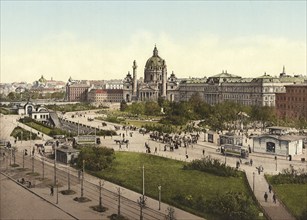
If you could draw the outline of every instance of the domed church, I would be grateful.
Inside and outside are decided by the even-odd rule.
[[[155,46],[153,51],[153,55],[147,61],[145,65],[144,74],[144,78],[137,79],[137,64],[135,60],[134,60],[132,68],[133,69],[133,73],[132,77],[129,71],[126,76],[123,83],[123,92],[124,100],[128,102],[135,101],[145,101],[150,100],[157,101],[159,97],[174,101],[177,93],[179,84],[177,78],[173,72],[169,78],[167,78],[167,68],[165,60],[158,55],[158,50],[156,46]]]

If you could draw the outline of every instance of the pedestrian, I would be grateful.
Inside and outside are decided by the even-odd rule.
[[[267,202],[268,196],[267,192],[265,192],[264,196],[265,202]]]
[[[272,186],[269,184],[268,190],[269,188],[269,192],[270,194],[272,190]]]
[[[250,160],[250,166],[254,165],[253,164],[253,160],[251,158]]]
[[[236,169],[238,169],[240,165],[240,162],[238,160],[236,163]]]
[[[203,153],[203,157],[205,154],[205,150],[203,148],[203,152],[202,150]]]
[[[157,147],[155,147],[155,153],[157,153]]]
[[[258,169],[258,173],[260,176],[260,167],[256,167],[257,171]]]
[[[53,186],[51,186],[50,189],[50,195],[53,196],[54,190]]]
[[[276,196],[274,192],[273,197],[273,201],[276,205]]]

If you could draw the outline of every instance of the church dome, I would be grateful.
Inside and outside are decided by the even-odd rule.
[[[159,57],[157,48],[156,47],[155,45],[153,52],[153,56],[148,59],[145,66],[145,69],[162,69],[163,65],[165,65],[164,60],[160,57]]]
[[[43,76],[43,74],[40,79],[38,81],[41,83],[46,83],[47,81]]]

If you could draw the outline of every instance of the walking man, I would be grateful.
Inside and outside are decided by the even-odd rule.
[[[269,188],[269,192],[270,194],[272,190],[272,186],[269,184],[268,190]]]
[[[267,192],[265,192],[264,196],[265,202],[267,202],[268,196]]]
[[[53,186],[51,186],[50,189],[50,195],[53,196],[54,190]]]
[[[276,205],[276,196],[274,192],[273,197],[273,201]]]

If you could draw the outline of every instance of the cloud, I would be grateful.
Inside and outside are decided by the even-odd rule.
[[[174,71],[177,77],[201,77],[214,75],[224,70],[243,77],[252,77],[259,76],[266,72],[272,75],[278,75],[284,64],[288,74],[306,74],[306,42],[293,41],[280,37],[276,38],[265,36],[242,37],[233,39],[226,36],[219,36],[207,34],[192,36],[188,39],[176,38],[166,32],[154,33],[143,29],[128,36],[123,36],[122,42],[115,42],[111,41],[107,44],[103,41],[95,40],[91,41],[82,39],[72,33],[65,32],[49,36],[33,45],[25,45],[17,49],[7,46],[1,51],[1,82],[25,81],[32,82],[36,80],[43,74],[45,78],[66,81],[71,76],[76,79],[123,79],[128,71],[132,71],[132,62],[136,59],[138,66],[138,77],[142,77],[146,60],[151,56],[155,44],[157,44],[160,56],[165,59],[168,67],[168,72]]]

